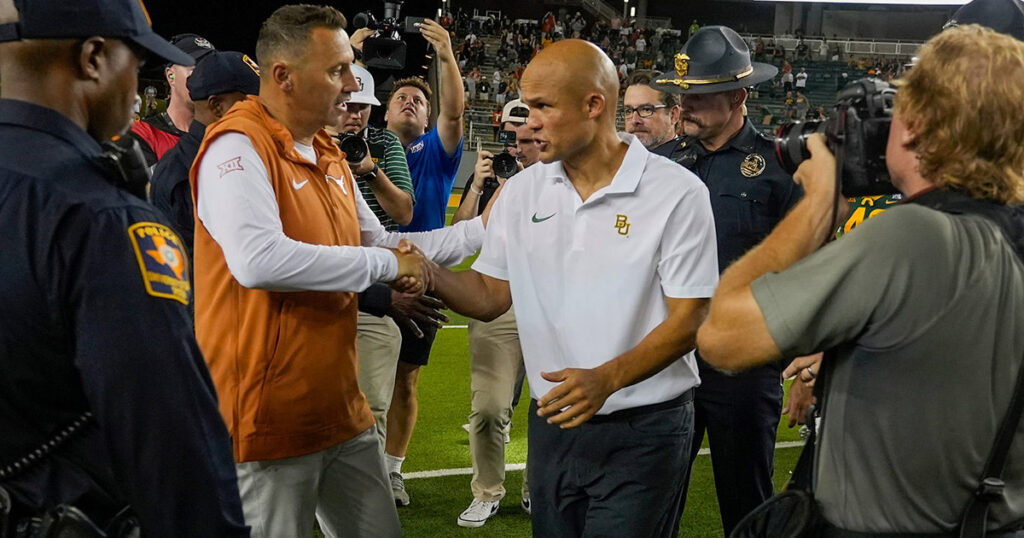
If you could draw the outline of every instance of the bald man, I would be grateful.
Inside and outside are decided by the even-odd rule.
[[[453,310],[483,321],[492,321],[515,302],[525,365],[531,391],[528,479],[531,487],[533,531],[536,536],[669,536],[677,519],[677,503],[684,481],[693,420],[692,389],[699,383],[693,354],[695,333],[717,282],[716,240],[708,192],[698,177],[667,159],[651,154],[635,136],[616,133],[614,119],[619,86],[612,61],[595,46],[580,40],[564,40],[545,48],[529,65],[522,78],[522,99],[531,107],[527,124],[540,146],[540,162],[508,180],[493,206],[481,254],[471,269],[457,274],[439,269],[436,291]]]

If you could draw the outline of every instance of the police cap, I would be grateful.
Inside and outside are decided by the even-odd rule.
[[[130,41],[169,63],[190,66],[195,64],[191,57],[152,31],[150,19],[142,0],[0,0],[0,6],[13,4],[18,16],[17,21],[0,23],[0,43],[30,39],[60,39],[99,36]]]

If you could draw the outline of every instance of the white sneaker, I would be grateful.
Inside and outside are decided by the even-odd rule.
[[[474,499],[466,510],[461,513],[457,522],[459,526],[469,528],[477,528],[483,526],[487,520],[497,512],[499,508],[500,501],[480,501]]]
[[[529,492],[524,492],[521,501],[521,507],[527,514],[532,516],[531,506],[531,502]]]
[[[405,488],[403,476],[399,473],[391,472],[389,476],[393,497],[397,506],[408,506],[410,503],[410,498]]]

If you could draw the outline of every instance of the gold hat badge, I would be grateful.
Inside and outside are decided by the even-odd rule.
[[[685,77],[688,72],[688,62],[690,58],[687,54],[677,53],[675,56],[675,63],[674,61],[675,68],[679,77]]]

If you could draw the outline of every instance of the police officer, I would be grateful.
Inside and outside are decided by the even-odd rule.
[[[748,87],[771,79],[778,71],[774,66],[751,62],[747,45],[734,30],[720,26],[706,26],[694,34],[675,57],[674,68],[650,84],[656,90],[679,94],[685,135],[670,148],[661,148],[674,160],[696,173],[709,188],[716,229],[720,272],[766,236],[801,195],[801,190],[775,160],[773,141],[759,133],[743,113]],[[695,427],[690,462],[695,459],[706,431],[708,435],[719,506],[726,536],[743,516],[773,494],[774,445],[782,404],[781,365],[775,364],[727,377],[698,359],[701,384],[694,395]]]
[[[61,522],[79,512],[117,537],[107,522],[136,519],[143,536],[246,536],[227,430],[219,414],[213,385],[190,328],[186,307],[192,296],[182,241],[151,206],[120,189],[122,169],[144,169],[104,151],[103,142],[128,130],[143,54],[184,65],[192,61],[153,32],[140,0],[96,0],[88,3],[59,0],[0,0],[0,209],[0,253],[0,433],[0,487],[14,502],[8,528],[62,508]]]
[[[151,183],[150,201],[167,216],[175,230],[183,240],[188,255],[191,260],[194,229],[194,212],[189,177],[189,172],[198,152],[207,126],[225,114],[234,103],[245,99],[247,95],[258,95],[260,82],[258,65],[248,55],[230,51],[213,51],[203,58],[187,81],[187,87],[195,108],[194,118],[187,131],[157,164]]]

